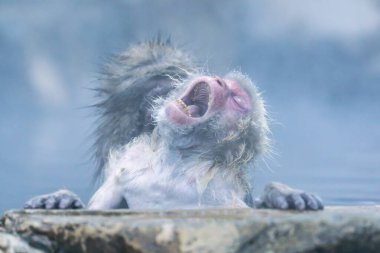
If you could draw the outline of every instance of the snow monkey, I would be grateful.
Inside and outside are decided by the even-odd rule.
[[[250,190],[247,174],[253,167],[257,156],[265,152],[269,147],[267,116],[262,98],[257,88],[247,76],[235,70],[222,77],[215,75],[205,75],[194,63],[191,57],[180,49],[173,46],[171,42],[157,39],[132,46],[106,66],[98,93],[100,101],[96,106],[99,115],[99,125],[96,130],[95,155],[98,161],[102,184],[90,200],[87,209],[109,209],[120,208],[143,209],[181,209],[219,207],[231,208],[250,207],[307,210],[318,210],[324,207],[317,196],[294,189],[280,183],[271,183],[266,186],[261,197],[253,200]],[[66,209],[85,207],[77,196],[68,190],[60,190],[53,193],[32,198],[25,204],[25,208]]]

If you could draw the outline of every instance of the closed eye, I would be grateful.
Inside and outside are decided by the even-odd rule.
[[[233,95],[232,98],[234,102],[237,106],[243,110],[249,110],[249,106],[246,100],[242,97],[237,95]]]

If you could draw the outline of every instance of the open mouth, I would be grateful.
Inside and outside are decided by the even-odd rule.
[[[186,95],[181,98],[178,98],[176,101],[179,106],[186,115],[190,117],[197,118],[202,117],[207,112],[210,98],[210,89],[209,85],[205,82],[201,82],[194,85],[194,86]]]

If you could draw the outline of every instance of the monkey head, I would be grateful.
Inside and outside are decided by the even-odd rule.
[[[265,109],[263,101],[257,89],[249,78],[238,72],[233,72],[222,78],[215,76],[194,76],[178,85],[177,89],[162,103],[156,117],[157,124],[161,137],[172,147],[187,152],[198,151],[203,159],[212,159],[216,163],[221,163],[230,167],[234,165],[239,167],[250,162],[258,154],[263,152],[268,145],[268,129]]]

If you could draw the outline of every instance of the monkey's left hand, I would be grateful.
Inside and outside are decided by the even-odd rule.
[[[259,199],[255,200],[255,206],[258,208],[264,208],[285,209],[308,210],[322,210],[323,206],[322,201],[316,195],[309,193],[304,192],[300,190],[290,188],[289,186],[277,182],[272,182],[265,186],[264,193]]]
[[[24,208],[27,209],[79,209],[84,207],[84,205],[77,195],[70,191],[62,189],[57,191],[53,193],[37,196],[31,199],[25,203]]]

